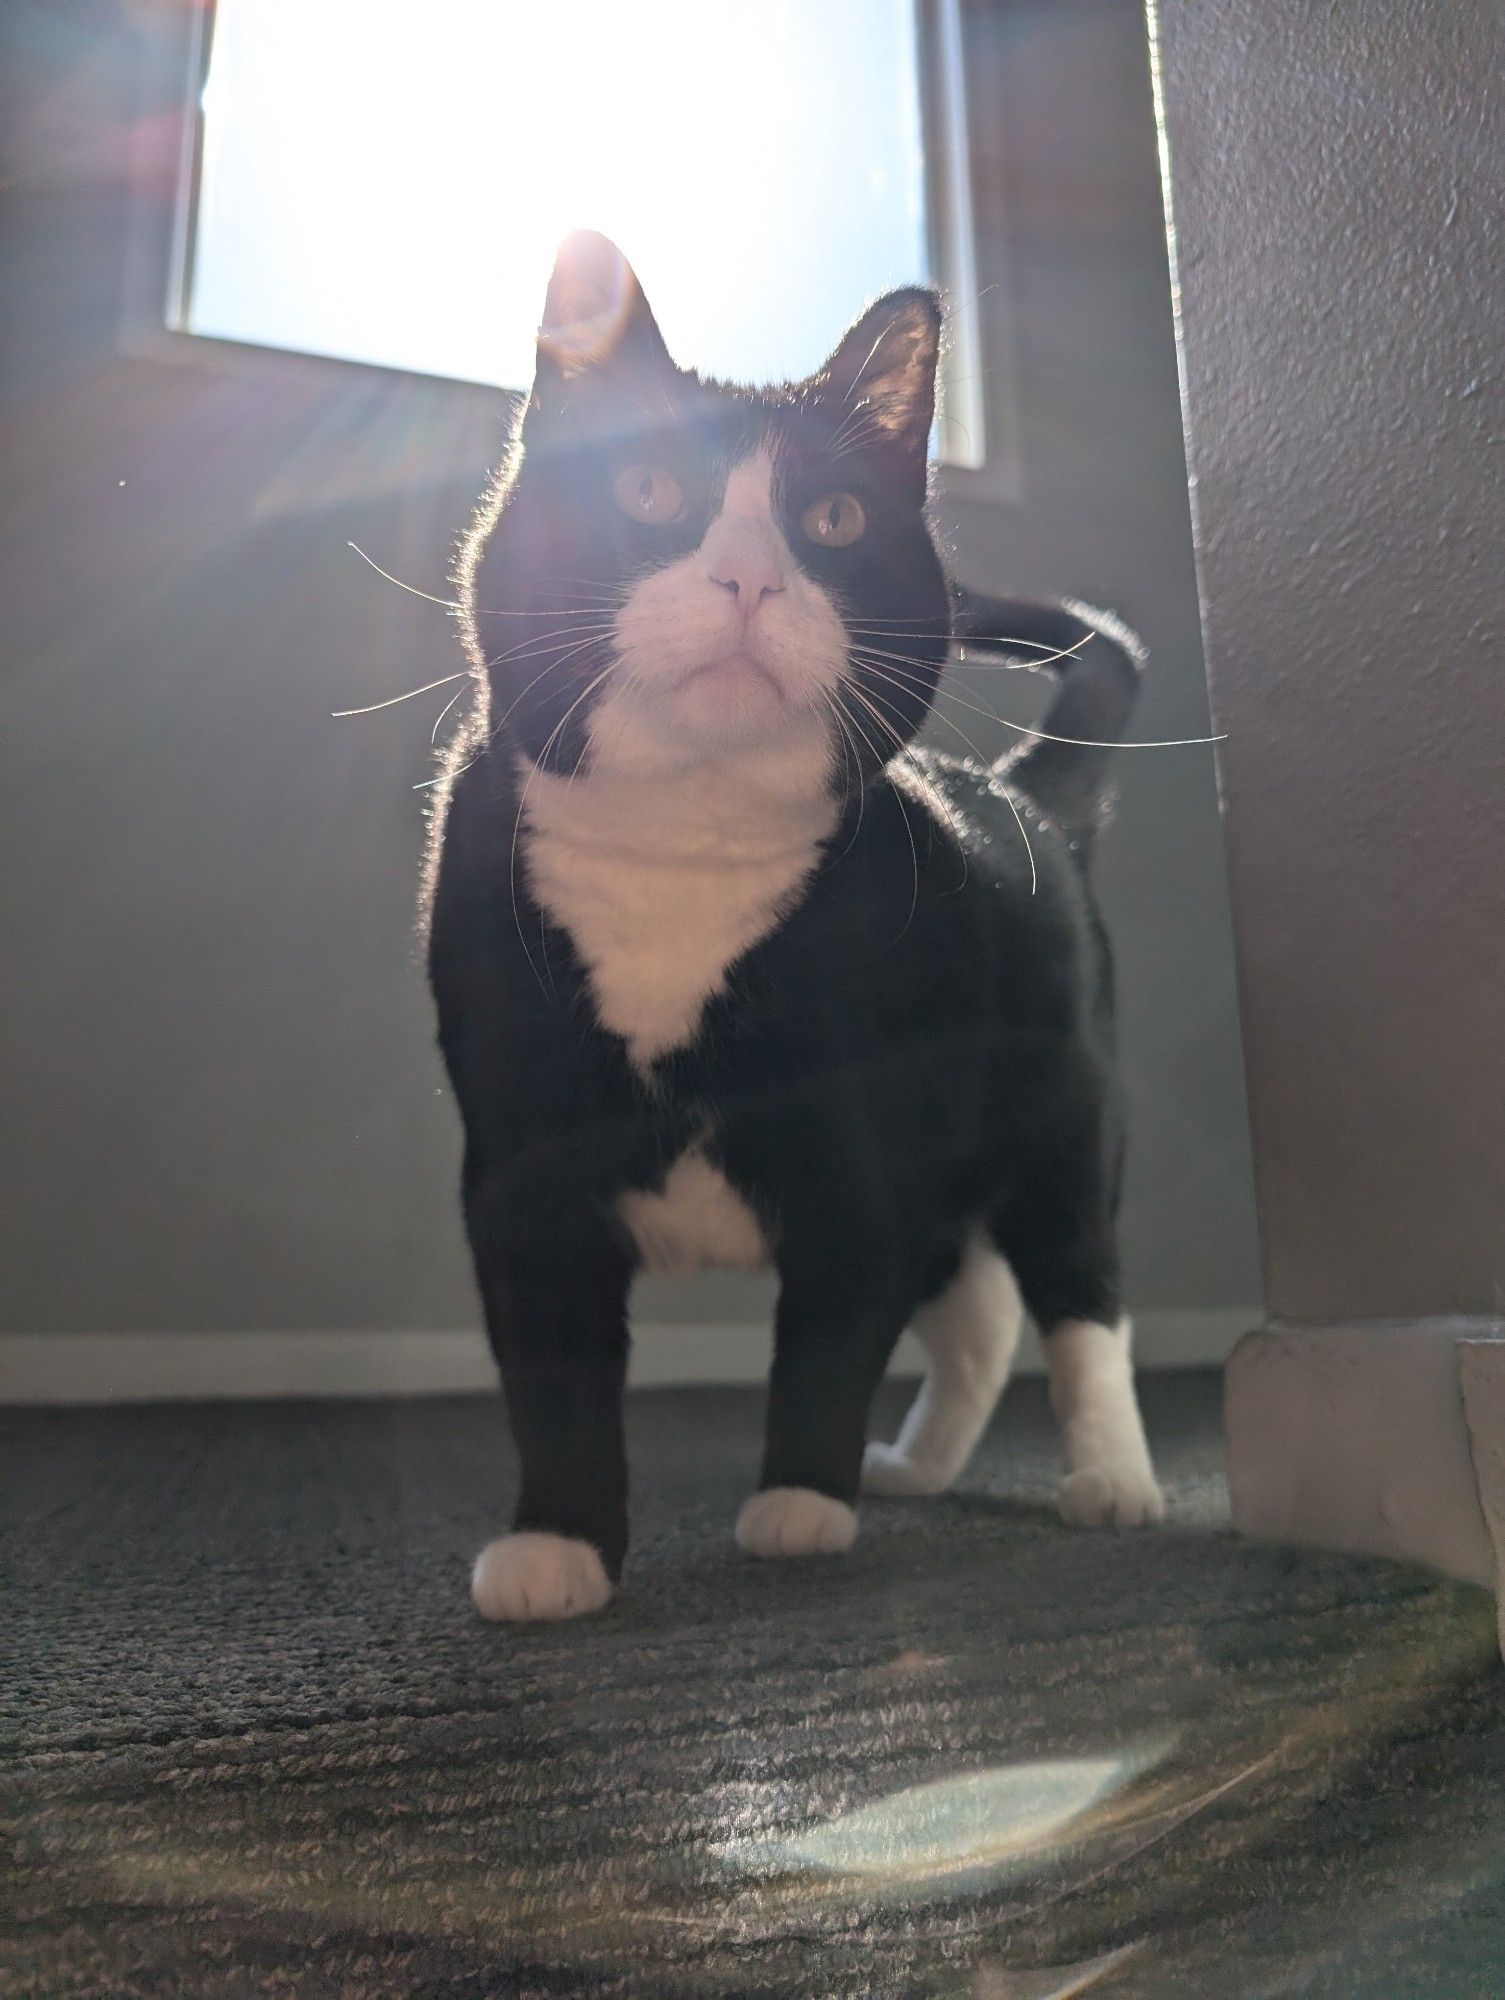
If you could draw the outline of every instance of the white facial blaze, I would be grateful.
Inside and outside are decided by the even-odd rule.
[[[593,713],[591,739],[597,762],[644,764],[765,743],[793,746],[804,738],[830,743],[830,718],[825,706],[845,671],[848,637],[827,592],[798,567],[773,508],[774,463],[762,448],[730,471],[720,510],[697,550],[645,576],[629,593],[616,619],[615,640],[620,666]]]
[[[790,585],[794,562],[772,510],[772,462],[764,451],[735,468],[729,476],[720,512],[709,529],[698,553],[713,584],[734,594],[735,606],[744,623],[764,610],[766,597],[784,593]]]

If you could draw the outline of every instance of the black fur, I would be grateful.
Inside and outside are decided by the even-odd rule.
[[[862,497],[873,528],[859,551],[796,551],[839,597],[850,624],[897,627],[898,680],[872,675],[866,690],[906,744],[922,724],[949,640],[952,608],[922,511],[924,437],[867,434],[841,448],[852,342],[815,382],[754,397],[673,370],[642,307],[616,385],[578,389],[546,362],[520,432],[523,451],[484,504],[461,566],[467,634],[481,687],[474,720],[454,752],[435,827],[429,958],[443,1051],[465,1126],[462,1206],[523,1468],[516,1524],[586,1539],[618,1575],[628,1539],[621,1406],[634,1249],[612,1214],[623,1190],[652,1189],[709,1121],[712,1157],[765,1225],[781,1282],[762,1482],[855,1499],[870,1398],[905,1322],[954,1272],[969,1223],[991,1230],[1043,1330],[1071,1316],[1113,1324],[1121,1309],[1114,1231],[1122,1150],[1109,955],[1083,865],[1101,797],[1102,754],[1040,744],[1004,775],[913,750],[891,761],[872,723],[833,764],[843,816],[800,905],[742,959],[691,1043],[639,1076],[619,1038],[600,1027],[572,938],[538,907],[514,854],[519,815],[518,750],[568,772],[580,766],[585,740],[566,710],[611,659],[606,637],[579,642],[543,613],[565,602],[566,576],[614,587],[699,536],[730,464],[755,432],[779,435],[791,467],[778,498],[787,517],[834,482]],[[958,621],[972,637],[1084,645],[1044,726],[1082,737],[1116,735],[1128,710],[1137,662],[1131,640],[1065,612],[969,601]],[[645,457],[673,466],[690,499],[687,520],[667,535],[624,521],[605,499],[614,467]],[[896,309],[934,320],[929,295],[911,294]],[[541,634],[508,663],[493,661],[534,625]]]

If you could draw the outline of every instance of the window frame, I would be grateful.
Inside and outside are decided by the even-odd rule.
[[[914,0],[926,197],[926,239],[932,277],[946,303],[947,324],[938,380],[937,474],[958,497],[1016,502],[1021,496],[1014,366],[1008,313],[996,285],[981,289],[971,180],[973,160],[965,62],[965,0]],[[268,365],[297,370],[310,380],[356,378],[441,385],[466,398],[514,399],[525,390],[201,332],[186,325],[196,245],[204,128],[202,98],[208,75],[218,0],[178,11],[182,33],[173,78],[156,61],[143,79],[142,100],[161,112],[164,96],[177,98],[174,186],[165,208],[161,193],[162,141],[139,144],[121,335],[126,352],[208,368]]]

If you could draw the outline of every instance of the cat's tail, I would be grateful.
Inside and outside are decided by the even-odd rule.
[[[1137,636],[1112,614],[1069,600],[1050,602],[997,598],[958,588],[953,619],[954,642],[965,650],[1000,654],[1012,665],[1042,668],[1060,678],[1060,686],[1037,726],[1041,734],[1006,754],[995,767],[1013,788],[1032,798],[1063,831],[1085,840],[1100,826],[1112,799],[1106,771],[1113,747],[1122,737],[1136,700],[1146,651]]]

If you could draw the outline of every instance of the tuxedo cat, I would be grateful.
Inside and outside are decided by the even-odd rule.
[[[869,308],[810,380],[761,392],[709,382],[674,365],[630,266],[606,239],[582,233],[563,244],[549,287],[533,389],[460,557],[461,618],[478,692],[441,784],[429,878],[429,959],[442,1049],[464,1122],[463,1212],[522,1467],[515,1526],[477,1558],[473,1600],[488,1618],[562,1618],[601,1608],[621,1573],[628,1533],[622,1406],[633,1274],[772,1264],[780,1280],[762,1476],[735,1524],[738,1543],[756,1557],[845,1551],[857,1536],[857,1493],[936,1493],[964,1467],[1007,1376],[1025,1305],[1041,1327],[1067,1461],[1061,1512],[1079,1524],[1143,1525],[1163,1512],[1135,1399],[1114,1234],[1122,1152],[1109,955],[1086,875],[1104,779],[1102,743],[1043,740],[995,770],[915,750],[953,634],[953,604],[924,513],[940,309],[928,290],[898,290]],[[998,611],[1033,625],[993,635],[1062,661],[1063,687],[1043,727],[1056,739],[1112,736],[1129,712],[1138,668],[1131,640],[1094,614]],[[865,1442],[870,1398],[906,1325],[927,1349],[930,1371],[895,1444]]]

